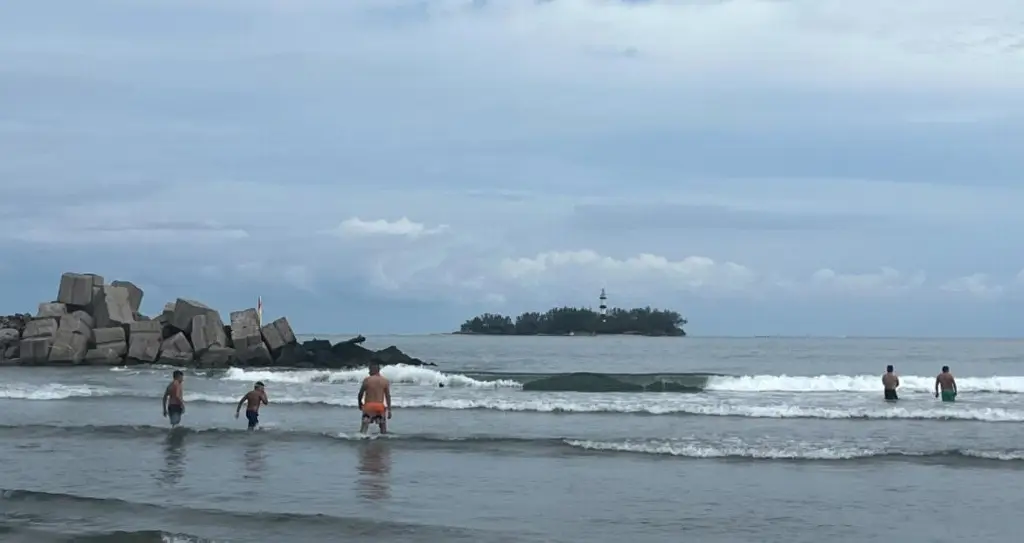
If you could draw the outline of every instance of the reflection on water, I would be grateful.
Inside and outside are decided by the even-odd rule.
[[[380,440],[371,440],[360,444],[359,449],[358,479],[359,493],[362,498],[375,501],[390,498],[390,481],[391,459],[389,445]]]
[[[266,467],[265,440],[255,432],[248,436],[248,441],[245,449],[244,456],[246,473],[244,477],[248,479],[261,479]]]
[[[169,431],[163,448],[164,452],[165,463],[164,468],[160,470],[159,479],[161,483],[170,486],[175,486],[180,482],[184,474],[186,461],[185,448],[185,438],[187,433],[186,429],[178,427]]]

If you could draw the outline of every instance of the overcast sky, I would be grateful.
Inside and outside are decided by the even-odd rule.
[[[268,318],[286,313],[303,332],[446,332],[480,311],[515,313],[565,304],[594,304],[603,286],[613,306],[649,305],[680,310],[694,335],[902,335],[1019,336],[1024,327],[1024,4],[1017,0],[694,0],[686,1],[372,0],[33,0],[0,7],[0,270],[4,312],[27,311],[55,296],[61,271],[79,271],[135,281],[147,291],[143,309],[152,314],[177,296],[197,298],[226,312],[250,306],[262,294]]]

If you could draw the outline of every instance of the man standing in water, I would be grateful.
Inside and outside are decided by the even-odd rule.
[[[183,389],[183,372],[179,370],[174,370],[171,383],[166,388],[162,399],[163,411],[163,416],[168,417],[172,428],[176,427],[180,422],[184,412]]]
[[[884,389],[884,399],[888,401],[893,401],[898,400],[897,389],[900,384],[899,378],[894,373],[894,369],[893,365],[887,365],[886,372],[882,377],[882,381]]]
[[[369,376],[364,379],[360,388],[357,399],[357,404],[362,414],[360,432],[365,435],[371,423],[378,424],[381,434],[387,434],[387,420],[392,417],[391,408],[392,404],[391,399],[389,383],[387,379],[380,375],[380,365],[372,362],[369,366]]]
[[[248,430],[255,430],[259,423],[258,417],[260,406],[268,404],[268,399],[264,389],[264,383],[260,381],[255,383],[254,388],[243,396],[237,405],[236,410],[235,418],[239,417],[240,411],[243,404],[247,404],[246,411],[246,416],[248,423]]]
[[[943,402],[954,402],[957,395],[957,387],[955,379],[951,373],[948,366],[943,366],[940,374],[936,377],[935,386],[935,397],[939,398],[941,386],[941,398]]]

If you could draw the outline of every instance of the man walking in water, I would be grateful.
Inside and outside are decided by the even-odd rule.
[[[268,399],[264,389],[264,383],[260,381],[255,383],[254,388],[242,397],[236,407],[235,419],[239,417],[240,411],[243,404],[247,404],[246,411],[246,416],[248,423],[248,430],[255,430],[259,423],[258,417],[260,406],[268,404]]]
[[[954,402],[957,395],[957,387],[955,379],[951,373],[948,366],[943,366],[940,374],[936,377],[935,386],[935,397],[939,398],[941,386],[941,398],[943,402]]]
[[[884,399],[888,401],[893,401],[898,400],[897,389],[900,384],[899,378],[894,373],[894,369],[893,365],[887,365],[886,372],[882,377],[882,381],[884,389]]]
[[[380,365],[372,362],[369,366],[369,376],[364,379],[360,388],[357,399],[357,404],[362,414],[360,432],[365,435],[371,423],[378,424],[381,434],[387,434],[387,420],[392,417],[391,408],[392,404],[389,383],[387,379],[380,375]]]
[[[184,412],[183,389],[183,372],[179,370],[175,370],[172,375],[172,381],[166,388],[162,399],[163,411],[163,416],[168,417],[172,428],[176,427],[180,422]]]

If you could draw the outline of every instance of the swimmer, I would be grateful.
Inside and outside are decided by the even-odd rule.
[[[168,417],[172,428],[177,426],[180,422],[185,409],[183,398],[183,372],[179,370],[175,370],[172,375],[172,381],[166,388],[162,399],[163,409],[163,416]]]
[[[900,383],[898,376],[894,373],[894,369],[893,365],[887,365],[886,372],[882,377],[882,382],[884,389],[884,399],[890,401],[898,400],[897,389],[899,387]]]
[[[268,404],[268,399],[264,389],[264,383],[259,381],[255,383],[254,388],[243,396],[237,404],[235,418],[239,417],[240,411],[243,404],[247,404],[246,411],[246,417],[248,421],[248,430],[255,430],[259,423],[258,417],[260,406]]]
[[[954,402],[957,395],[957,387],[955,379],[951,373],[948,366],[943,366],[940,374],[936,377],[935,386],[935,398],[940,397],[940,386],[941,388],[941,398],[943,402]]]
[[[364,379],[358,393],[357,402],[358,407],[362,413],[360,433],[365,435],[371,423],[378,424],[381,434],[387,434],[387,422],[392,416],[390,387],[387,379],[380,375],[380,365],[372,362],[369,366],[369,376]]]

